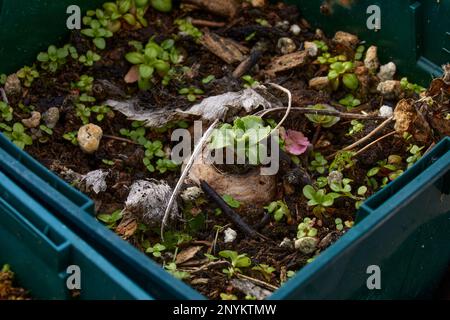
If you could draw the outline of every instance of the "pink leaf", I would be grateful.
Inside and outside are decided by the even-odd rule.
[[[308,138],[304,136],[301,132],[293,130],[287,130],[287,132],[282,131],[281,133],[282,137],[285,141],[285,148],[288,153],[295,155],[300,155],[304,153],[306,151],[310,144]]]
[[[139,71],[137,66],[135,65],[133,66],[132,66],[126,75],[124,79],[125,82],[128,83],[134,83],[138,81],[139,79]]]

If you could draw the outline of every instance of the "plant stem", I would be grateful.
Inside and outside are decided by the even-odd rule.
[[[370,143],[361,149],[352,156],[354,157],[362,153],[368,149],[372,146],[384,139],[396,133],[396,131],[393,131],[389,133],[385,135],[384,135],[381,137]]]
[[[104,138],[115,140],[123,142],[126,142],[132,144],[138,145],[140,144],[136,142],[129,139],[119,137],[110,135],[103,135]]]
[[[367,115],[351,113],[345,113],[337,111],[327,110],[315,110],[304,108],[297,107],[294,107],[290,110],[305,114],[323,115],[327,115],[339,117],[343,119],[350,119],[373,120],[385,120],[386,118],[379,116],[371,115]],[[287,107],[278,107],[271,109],[261,111],[255,114],[262,117],[272,112],[285,110]]]

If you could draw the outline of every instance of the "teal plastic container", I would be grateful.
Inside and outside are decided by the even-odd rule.
[[[66,284],[68,276],[73,274],[67,267],[76,265],[80,271],[80,286],[79,295],[76,299],[88,300],[107,299],[151,299],[153,298],[136,285],[125,275],[117,269],[90,246],[71,231],[65,225],[55,218],[53,214],[31,197],[0,171],[0,265],[9,264],[14,272],[17,285],[29,290],[32,299],[72,299],[72,295]]]

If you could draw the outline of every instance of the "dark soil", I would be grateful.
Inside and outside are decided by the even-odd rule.
[[[190,78],[175,80],[168,86],[155,85],[150,91],[140,92],[136,84],[126,84],[123,79],[131,66],[124,58],[124,54],[132,50],[128,43],[132,39],[146,43],[152,35],[158,42],[178,32],[172,21],[187,14],[177,8],[170,14],[162,14],[150,9],[147,15],[149,27],[139,30],[122,29],[107,41],[107,49],[103,51],[96,50],[91,41],[77,32],[72,33],[71,42],[81,54],[89,50],[97,51],[103,57],[90,69],[71,59],[56,75],[39,69],[41,75],[21,97],[11,97],[10,104],[14,107],[21,103],[35,106],[37,111],[44,112],[54,105],[61,109],[61,117],[47,144],[36,142],[25,150],[45,165],[60,174],[64,167],[82,174],[102,168],[110,170],[107,191],[99,194],[89,193],[96,203],[97,213],[108,214],[122,209],[133,181],[149,178],[164,179],[174,186],[180,171],[161,174],[148,172],[142,161],[144,151],[141,146],[120,139],[120,128],[130,128],[130,121],[117,112],[99,123],[105,136],[98,151],[91,155],[86,154],[62,137],[64,133],[77,131],[82,123],[75,113],[72,101],[79,91],[71,89],[71,82],[77,81],[81,75],[86,74],[95,77],[95,89],[92,95],[99,101],[115,97],[121,91],[130,96],[137,97],[155,108],[186,108],[192,104],[177,92],[186,85],[202,88],[205,92],[204,97],[242,89],[241,80],[231,80],[231,74],[236,66],[227,65],[215,55],[188,37],[179,39],[176,44],[188,54],[184,64],[194,70]],[[291,211],[291,220],[276,222],[272,218],[265,219],[265,209],[259,206],[242,206],[236,210],[246,222],[270,240],[248,239],[241,232],[233,243],[224,243],[223,231],[226,225],[236,229],[223,214],[217,215],[217,205],[204,197],[183,205],[183,219],[173,228],[169,228],[168,232],[176,235],[175,231],[189,235],[187,239],[172,243],[166,238],[166,251],[156,261],[163,264],[172,262],[176,246],[178,254],[193,246],[202,246],[192,259],[178,265],[179,270],[190,271],[191,278],[184,280],[209,298],[220,299],[220,293],[231,293],[242,299],[246,295],[236,290],[222,270],[228,263],[211,263],[211,267],[203,268],[209,262],[203,254],[208,253],[218,257],[221,250],[232,250],[246,254],[252,259],[252,266],[264,264],[274,267],[275,271],[266,278],[261,272],[246,268],[241,269],[245,275],[267,283],[270,287],[278,287],[287,279],[287,271],[297,271],[316,255],[325,249],[349,228],[336,231],[335,218],[351,222],[355,217],[355,200],[344,198],[336,200],[335,205],[321,214],[314,214],[302,193],[303,184],[285,182],[284,174],[279,176],[277,200],[284,199]],[[261,72],[278,53],[276,47],[280,35],[290,36],[299,46],[306,40],[319,39],[293,7],[284,5],[273,5],[263,9],[245,9],[232,25],[214,29],[216,33],[233,39],[250,48],[259,40],[264,39],[269,42],[269,50],[250,73],[257,81],[264,82],[266,77]],[[344,94],[308,89],[308,81],[311,77],[327,75],[316,63],[279,74],[272,81],[280,84],[292,91],[294,108],[319,103],[336,103]],[[353,166],[344,171],[346,178],[352,179],[354,188],[367,184],[366,173],[380,160],[385,160],[389,154],[397,154],[403,157],[402,169],[406,169],[407,145],[402,137],[391,136],[357,157]],[[330,129],[322,129],[314,149],[327,157],[371,132],[382,121],[366,119],[364,132],[348,137],[350,121],[342,120]],[[315,252],[306,255],[293,248],[279,247],[284,238],[294,239],[297,233],[297,226],[306,217],[316,218],[317,238],[323,240]],[[133,218],[127,218],[113,226],[119,234],[138,247],[144,249],[161,241],[158,230],[147,228]],[[283,127],[303,132],[311,141],[317,128],[302,115],[293,112]],[[276,28],[263,28],[254,22],[256,18],[265,18],[272,26],[284,19],[302,26],[302,32],[297,36]],[[171,147],[170,136],[172,129],[160,132],[147,130],[147,139],[158,139],[167,147]],[[380,97],[376,94],[368,94],[360,97],[363,103],[369,103],[368,113],[380,107]],[[189,14],[194,18],[215,21],[216,17],[203,12],[194,11]],[[213,74],[217,80],[204,86],[200,79]],[[377,137],[393,131],[393,126],[387,126]],[[310,154],[299,157],[302,163],[311,161]],[[16,119],[29,117],[26,113],[16,112]],[[253,41],[246,42],[245,38],[256,31]],[[270,117],[278,121],[284,113],[274,114]],[[322,175],[308,171],[313,180]],[[113,84],[116,90],[111,90],[103,81]],[[378,181],[389,173],[381,171]],[[289,164],[284,173],[297,166]],[[274,90],[273,94],[283,99],[283,95]],[[369,187],[367,196],[377,191]],[[22,295],[23,291],[13,291],[13,295]],[[113,164],[106,164],[103,160],[111,160]]]

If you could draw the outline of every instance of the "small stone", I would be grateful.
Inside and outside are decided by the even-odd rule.
[[[44,113],[43,114],[43,119],[47,127],[53,129],[56,125],[59,120],[60,116],[60,113],[58,108],[56,107],[51,107]]]
[[[224,232],[224,241],[225,243],[229,243],[233,242],[236,238],[237,236],[237,232],[234,230],[230,228],[227,228]]]
[[[287,31],[289,29],[290,25],[289,21],[285,20],[281,21],[278,21],[275,25],[275,27],[284,31]]]
[[[342,183],[343,178],[343,174],[339,171],[331,171],[328,175],[327,180],[329,185],[333,184],[331,183],[335,183],[339,184]]]
[[[321,90],[328,88],[330,83],[330,81],[328,77],[326,76],[324,77],[317,77],[310,79],[309,84],[310,89]]]
[[[388,118],[392,116],[393,114],[393,108],[389,106],[385,105],[383,105],[379,110],[379,115],[382,117]]]
[[[291,24],[290,31],[291,33],[295,35],[299,35],[301,31],[301,29],[297,24],[293,24],[292,26]]]
[[[380,65],[379,60],[377,54],[377,47],[375,46],[370,46],[367,50],[366,55],[364,60],[364,64],[370,71],[374,72],[378,69]]]
[[[396,72],[396,67],[395,63],[391,62],[381,66],[378,75],[378,77],[382,83],[383,82],[389,80],[393,80],[394,76]]]
[[[264,7],[266,4],[266,0],[251,0],[251,5],[256,8]]]
[[[313,237],[303,237],[301,238],[296,240],[295,243],[295,249],[296,249],[305,254],[309,254],[313,253],[316,249],[318,244],[318,239]]]
[[[304,43],[304,47],[307,52],[308,52],[309,56],[313,57],[317,56],[318,52],[318,46],[313,42],[305,41]]]
[[[22,119],[22,123],[23,123],[25,127],[30,128],[35,128],[39,126],[40,125],[41,115],[40,113],[36,111],[32,111],[31,113],[31,117],[27,119]]]
[[[290,239],[286,237],[285,237],[279,245],[279,247],[289,249],[293,249],[294,247],[293,241]]]
[[[199,187],[193,186],[191,187],[189,187],[182,192],[181,195],[180,195],[183,200],[187,202],[189,201],[193,201],[200,197],[203,193],[203,192]]]
[[[86,153],[90,154],[95,152],[98,150],[103,133],[102,128],[94,124],[88,124],[83,126],[79,129],[77,138],[80,148]]]
[[[359,42],[359,40],[357,36],[346,32],[341,31],[337,31],[333,39],[335,42],[349,47],[353,48],[357,46]]]
[[[4,85],[4,89],[7,96],[17,96],[21,94],[22,88],[20,80],[17,75],[18,74],[12,74],[8,76]]]
[[[380,82],[377,87],[377,91],[381,93],[386,99],[394,99],[399,96],[402,90],[401,87],[400,81],[392,80],[386,80],[388,81]]]
[[[283,55],[289,54],[294,52],[296,49],[297,48],[295,43],[292,39],[285,37],[281,38],[278,41],[277,47]]]

